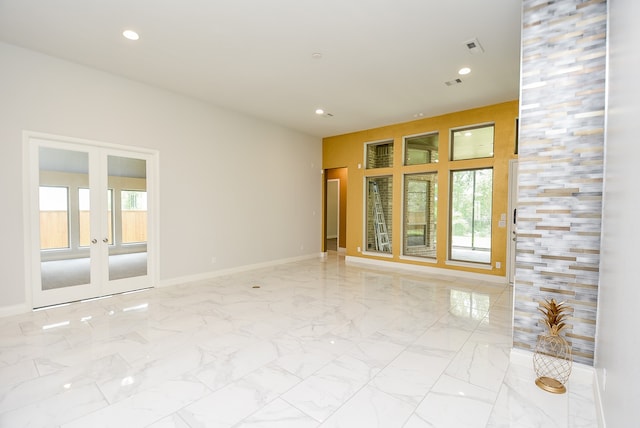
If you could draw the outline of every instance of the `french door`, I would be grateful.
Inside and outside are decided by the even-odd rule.
[[[155,184],[153,179],[157,160],[154,152],[54,138],[29,137],[26,142],[30,160],[31,276],[32,304],[34,308],[96,297],[150,287],[154,281],[155,253],[154,249],[155,201]]]

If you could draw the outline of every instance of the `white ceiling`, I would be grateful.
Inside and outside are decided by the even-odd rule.
[[[212,104],[262,118],[319,137],[328,136],[412,120],[420,113],[426,117],[518,99],[521,1],[510,0],[112,0],[0,0],[0,40],[198,98]],[[470,54],[463,43],[477,37],[486,52],[479,55]],[[132,43],[120,35],[125,28],[140,32],[141,39]],[[471,75],[457,76],[457,70],[464,66],[472,67]],[[334,116],[317,116],[314,112],[319,106]],[[458,77],[464,81],[460,85],[448,86],[444,83]],[[322,53],[322,59],[312,59],[312,53]]]

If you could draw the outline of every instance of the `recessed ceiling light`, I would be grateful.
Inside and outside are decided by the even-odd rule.
[[[324,110],[320,108],[319,108],[315,110],[315,113],[318,115],[320,115],[324,114]]]
[[[134,40],[134,41],[139,39],[139,34],[136,32],[132,30],[124,30],[122,34],[124,37],[130,40]]]
[[[462,67],[458,72],[459,75],[466,75],[470,73],[471,71],[472,70],[468,67]]]
[[[322,54],[318,52],[314,52],[316,53],[312,53],[312,55],[311,55],[313,59],[320,59],[322,58]]]

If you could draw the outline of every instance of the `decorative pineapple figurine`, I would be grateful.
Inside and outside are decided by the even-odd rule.
[[[560,334],[566,325],[564,321],[567,316],[568,309],[564,302],[558,304],[554,299],[543,301],[538,309],[544,316],[543,320],[548,329],[548,333],[539,335],[533,359],[534,369],[537,376],[535,383],[545,391],[561,394],[566,392],[565,386],[571,372],[572,361],[571,348],[567,342]]]

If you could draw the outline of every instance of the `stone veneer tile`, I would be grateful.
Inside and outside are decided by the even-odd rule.
[[[522,84],[519,145],[518,238],[514,317],[514,347],[534,350],[538,334],[544,330],[538,310],[538,302],[550,297],[567,301],[573,311],[566,334],[577,362],[592,364],[594,350],[601,220],[603,166],[606,50],[606,2],[602,0],[583,1],[577,0],[523,0]]]

